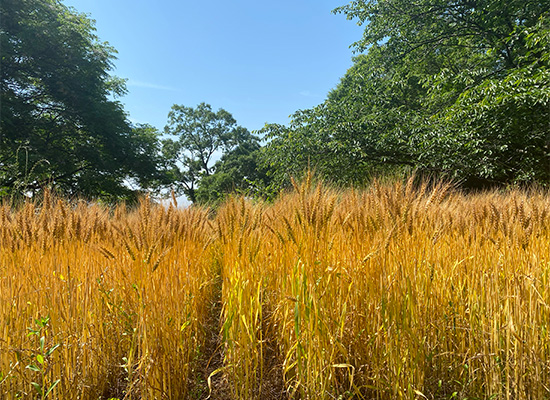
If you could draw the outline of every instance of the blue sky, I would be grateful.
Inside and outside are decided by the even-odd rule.
[[[321,103],[352,63],[353,52],[348,46],[361,37],[362,29],[343,15],[332,15],[331,10],[347,2],[343,0],[281,0],[277,1],[249,0],[212,0],[196,1],[180,0],[64,0],[66,4],[96,20],[97,35],[118,50],[114,74],[127,80],[128,94],[120,99],[133,122],[148,123],[162,130],[167,121],[167,115],[173,103],[193,107],[202,102],[210,103],[214,109],[223,108],[233,114],[239,124],[251,130],[261,129],[266,122],[286,124],[294,111],[309,108]]]

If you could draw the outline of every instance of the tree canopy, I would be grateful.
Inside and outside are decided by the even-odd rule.
[[[263,130],[272,140],[264,151],[265,162],[276,170],[275,177],[282,184],[291,172],[303,170],[309,163],[325,176],[342,183],[359,183],[372,171],[400,169],[410,167],[458,178],[467,184],[533,181],[546,182],[550,181],[550,111],[548,50],[550,1],[454,0],[421,0],[413,2],[403,0],[353,1],[335,10],[365,26],[364,36],[353,45],[361,53],[335,89],[330,92],[325,102],[314,109],[295,112],[289,126],[267,125]]]
[[[121,103],[113,99],[125,93],[124,81],[110,75],[116,51],[107,43],[101,42],[95,34],[94,21],[55,0],[3,0],[0,4],[2,19],[0,30],[1,50],[0,91],[1,99],[0,148],[0,194],[35,191],[48,184],[69,195],[76,194],[83,196],[116,198],[128,196],[134,193],[127,185],[127,181],[135,181],[143,188],[163,178],[159,172],[158,135],[152,127],[130,126]]]
[[[260,155],[261,145],[258,137],[249,133],[241,138],[238,145],[221,156],[214,166],[214,173],[208,176],[203,177],[199,183],[196,193],[196,199],[198,203],[207,204],[214,204],[221,201],[230,193],[238,193],[250,196],[254,196],[258,195],[265,196],[269,193],[269,188],[270,180],[266,168],[260,164]]]
[[[159,132],[150,125],[131,125],[118,98],[126,93],[124,81],[111,75],[116,51],[96,36],[93,21],[57,0],[5,0],[0,3],[2,22],[0,29],[1,60],[0,79],[0,195],[27,194],[51,185],[65,194],[108,199],[134,198],[140,190],[172,185],[194,202],[215,202],[234,189],[244,193],[272,193],[308,168],[313,168],[323,177],[344,185],[363,183],[374,173],[414,169],[460,179],[465,185],[489,185],[518,182],[550,182],[550,0],[355,0],[333,11],[364,25],[364,34],[353,46],[358,53],[353,64],[320,106],[295,112],[289,125],[267,124],[261,132],[270,142],[262,149],[259,138],[240,126],[229,112],[203,103],[194,108],[175,104],[169,114],[165,134],[172,137],[161,141]]]
[[[237,125],[236,121],[230,113],[223,109],[214,112],[209,104],[201,103],[196,108],[179,105],[174,105],[168,116],[169,122],[165,129],[166,133],[178,138],[163,140],[163,153],[168,163],[177,191],[186,195],[191,202],[209,202],[217,200],[225,193],[234,190],[244,190],[256,180],[260,173],[256,166],[256,155],[259,148],[258,138],[251,134],[246,128]],[[213,162],[220,157],[219,161]]]

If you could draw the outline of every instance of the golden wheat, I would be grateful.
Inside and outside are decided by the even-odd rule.
[[[17,208],[0,205],[0,398],[42,398],[51,387],[48,399],[161,399],[206,398],[214,376],[222,375],[233,399],[432,398],[550,399],[550,195],[542,190],[490,192],[466,195],[441,182],[376,182],[367,190],[336,191],[317,183],[309,176],[271,205],[242,198],[231,198],[215,212],[198,208],[184,210],[154,205],[147,197],[134,209],[122,205],[112,209],[84,202],[67,203],[46,192],[42,203],[29,202]],[[219,330],[219,348],[206,346],[206,336],[212,329]],[[210,361],[219,351],[222,364],[208,370],[199,364]],[[209,317],[218,299],[222,304],[218,321]]]

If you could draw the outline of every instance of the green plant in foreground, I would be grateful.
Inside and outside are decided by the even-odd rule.
[[[53,353],[61,344],[56,344],[50,347],[46,347],[46,340],[47,328],[50,320],[49,316],[35,319],[36,328],[28,328],[30,332],[26,335],[39,337],[39,352],[31,357],[31,361],[25,368],[40,374],[40,382],[31,382],[31,384],[39,395],[41,399],[45,399],[53,390],[60,381],[60,379],[55,380],[53,383],[49,384],[47,379],[48,363],[50,358]]]

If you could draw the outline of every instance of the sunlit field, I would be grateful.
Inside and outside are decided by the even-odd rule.
[[[84,202],[66,202],[48,194],[40,201],[0,209],[0,399],[15,399],[244,399],[550,399],[550,194],[542,190],[512,190],[465,194],[444,183],[419,183],[411,179],[402,183],[374,183],[366,190],[338,191],[306,180],[271,204],[240,198],[230,199],[217,210],[157,206],[145,198],[137,208],[110,208]]]

